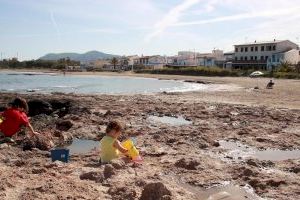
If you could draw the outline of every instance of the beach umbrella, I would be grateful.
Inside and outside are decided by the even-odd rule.
[[[264,73],[259,71],[255,71],[251,73],[250,76],[251,77],[256,77],[264,75]]]
[[[264,73],[259,71],[255,71],[251,73],[250,76],[251,77],[258,77],[264,75]],[[257,81],[257,86],[254,88],[256,89],[260,88],[258,86],[258,79]]]

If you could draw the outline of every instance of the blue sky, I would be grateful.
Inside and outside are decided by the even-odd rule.
[[[201,52],[210,52],[214,47],[228,51],[233,49],[233,44],[254,41],[280,39],[289,39],[299,44],[300,32],[299,22],[300,18],[300,0],[172,0],[112,0],[108,1],[98,0],[0,0],[0,50],[3,58],[18,56],[20,60],[31,59],[36,59],[47,53],[74,52],[82,53],[92,50],[121,55],[151,55],[155,54],[168,55],[174,55],[181,50],[189,50]]]

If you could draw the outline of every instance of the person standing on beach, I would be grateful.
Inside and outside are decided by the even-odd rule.
[[[7,109],[2,113],[0,113],[0,118],[1,116],[2,121],[0,124],[0,141],[3,142],[7,142],[14,143],[14,141],[12,137],[21,130],[22,126],[28,127],[29,131],[31,137],[40,133],[36,132],[35,132],[32,126],[29,121],[28,116],[27,118],[26,112],[28,112],[28,105],[25,99],[18,97],[17,96],[12,103],[10,103],[11,107]]]

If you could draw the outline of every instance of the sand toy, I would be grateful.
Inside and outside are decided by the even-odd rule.
[[[139,152],[136,148],[132,139],[128,139],[123,142],[122,143],[122,144],[124,147],[125,148],[128,150],[128,154],[129,156],[132,160],[133,161],[142,161],[142,159],[140,155],[139,156]]]

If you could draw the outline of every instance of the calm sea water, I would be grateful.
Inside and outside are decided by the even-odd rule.
[[[93,93],[108,94],[132,94],[153,93],[165,91],[172,92],[201,90],[203,86],[200,84],[192,83],[188,83],[180,81],[162,80],[147,78],[123,77],[99,76],[82,76],[54,74],[48,73],[16,72],[11,72],[8,71],[4,72],[0,72],[0,91],[13,92],[28,92],[51,93],[51,92],[76,93],[95,94]]]

